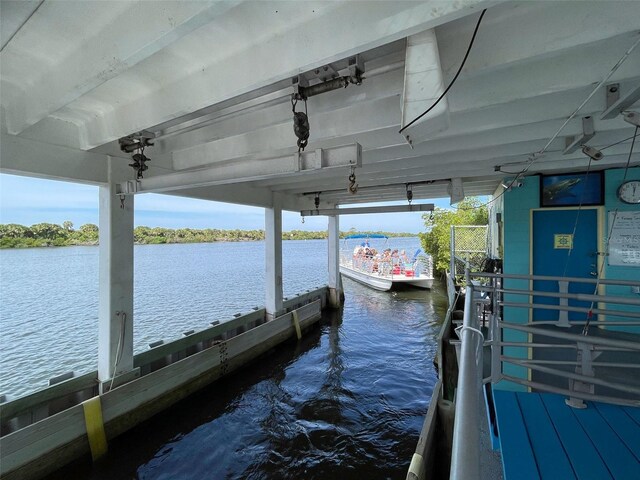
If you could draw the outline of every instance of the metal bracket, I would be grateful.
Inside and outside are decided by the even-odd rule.
[[[313,96],[337,89],[345,88],[351,84],[360,85],[363,79],[364,69],[364,62],[360,55],[356,55],[347,59],[347,67],[338,71],[331,65],[327,65],[311,71],[300,74],[292,78],[293,96],[294,100],[305,100]],[[318,82],[310,85],[310,80],[321,80]]]
[[[119,140],[120,149],[126,153],[132,153],[135,151],[145,147],[155,145],[151,142],[155,137],[155,133],[148,131],[144,130],[121,138]]]
[[[116,195],[133,195],[139,191],[139,182],[135,180],[129,180],[124,182],[119,183],[116,188]]]
[[[636,127],[640,127],[640,114],[639,114],[635,112],[625,112],[623,115],[623,119],[627,122]]]
[[[589,116],[582,117],[582,127],[583,131],[582,135],[576,136],[566,137],[566,145],[563,151],[564,155],[575,152],[579,148],[586,144],[595,134],[594,124],[593,117]]]
[[[621,93],[621,86],[617,83],[613,83],[606,86],[606,103],[607,107],[601,116],[601,119],[612,119],[633,105],[640,97],[640,85],[637,85],[631,88],[623,95]]]
[[[600,351],[594,351],[593,345],[583,342],[577,341],[577,357],[578,365],[576,366],[575,373],[580,374],[584,376],[595,377],[595,373],[593,369],[593,361],[603,353]],[[595,390],[595,385],[581,380],[569,379],[569,391],[594,394]],[[571,397],[565,400],[566,404],[574,408],[582,409],[587,408],[583,400],[575,397]]]

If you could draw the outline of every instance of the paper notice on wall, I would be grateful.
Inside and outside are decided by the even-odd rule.
[[[640,266],[640,212],[609,212],[609,218],[608,229],[611,233],[609,244],[609,254],[608,259],[609,265],[624,266]]]

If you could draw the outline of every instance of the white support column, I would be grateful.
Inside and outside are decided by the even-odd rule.
[[[98,377],[100,382],[110,382],[111,378],[127,374],[117,384],[123,383],[133,372],[133,275],[134,263],[133,248],[134,196],[128,196],[125,200],[123,209],[120,198],[116,193],[117,181],[121,180],[114,172],[120,167],[121,159],[108,158],[109,184],[100,186],[99,193],[99,320]]]
[[[265,247],[266,269],[265,286],[266,284],[266,310],[267,320],[273,320],[283,309],[282,255],[282,203],[280,195],[273,193],[273,199],[272,208],[265,208]]]
[[[339,268],[340,259],[339,252],[339,215],[328,216],[328,265],[329,299],[329,305],[334,308],[338,308],[344,303],[344,296]]]

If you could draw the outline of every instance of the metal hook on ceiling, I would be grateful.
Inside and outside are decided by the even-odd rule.
[[[351,194],[356,194],[358,189],[358,184],[356,184],[355,166],[351,166],[351,173],[348,178],[349,183],[348,190]]]
[[[406,185],[406,194],[409,205],[411,205],[412,200],[413,198],[412,185],[408,183]]]

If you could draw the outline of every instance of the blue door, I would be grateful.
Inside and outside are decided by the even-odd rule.
[[[598,226],[597,209],[568,210],[556,209],[533,211],[533,275],[542,275],[589,278],[595,278],[598,272],[597,262],[598,242],[597,238]],[[558,320],[558,311],[538,309],[533,314],[533,321]],[[568,288],[568,293],[584,293],[593,294],[595,285],[570,282]],[[534,281],[533,290],[558,292],[558,282],[544,281]],[[558,298],[536,296],[533,303],[544,304],[559,304]],[[584,320],[587,314],[580,312],[569,312],[568,320]],[[589,307],[591,303],[569,299],[569,306]]]
[[[593,209],[571,210],[559,209],[533,211],[533,239],[532,250],[533,274],[563,277],[595,278],[597,274],[598,219],[597,210]],[[534,348],[532,357],[537,360],[576,361],[576,351],[567,349]],[[567,379],[555,375],[533,370],[531,376],[533,381],[565,388],[569,387]],[[534,309],[532,321],[558,320],[560,313],[556,310]],[[569,282],[568,293],[583,293],[590,294],[594,292],[595,284],[588,284]],[[559,287],[557,281],[534,281],[533,290],[559,292]],[[534,304],[559,304],[559,299],[554,297],[534,296],[533,300]],[[533,335],[533,342],[552,344],[565,342],[543,335]],[[568,312],[568,320],[586,320],[587,314],[583,312]],[[568,300],[568,306],[590,308],[590,302]],[[563,330],[578,334],[583,329],[579,325]],[[572,372],[574,367],[553,365],[559,368]],[[556,326],[544,326],[545,330],[561,328]]]

